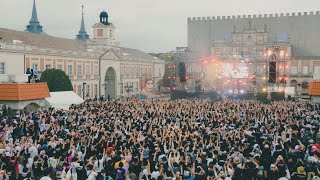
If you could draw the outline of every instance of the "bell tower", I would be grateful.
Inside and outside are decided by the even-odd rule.
[[[91,48],[92,48],[96,49],[100,47],[102,50],[112,48],[119,48],[119,43],[115,38],[115,31],[116,29],[113,23],[109,22],[109,16],[107,12],[103,11],[100,14],[100,21],[92,26],[93,30],[93,37],[90,43]]]

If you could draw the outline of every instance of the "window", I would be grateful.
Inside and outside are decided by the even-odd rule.
[[[99,69],[98,65],[95,65],[94,68],[94,75],[99,75]]]
[[[80,85],[78,85],[78,90],[77,88],[78,91],[77,92],[78,96],[82,97],[82,86]]]
[[[82,69],[81,65],[77,65],[77,75],[82,75]]]
[[[68,76],[72,76],[73,75],[72,70],[72,65],[68,65],[67,68],[68,66],[67,70],[67,74]]]
[[[308,71],[309,67],[307,66],[303,66],[302,69],[302,73],[304,74],[308,74]]]
[[[38,64],[37,63],[33,63],[32,66],[33,71],[34,70],[38,70]]]
[[[126,65],[125,68],[125,74],[128,75],[130,74],[130,70],[129,67],[130,69],[129,65]]]
[[[86,93],[85,91],[86,97],[90,97],[90,85],[86,85]]]
[[[292,74],[296,74],[298,72],[297,68],[298,70],[297,66],[291,66],[291,72]]]
[[[51,69],[51,64],[46,64],[46,70],[47,70]]]
[[[86,65],[86,75],[90,75],[91,74],[90,71],[90,65]]]
[[[58,69],[62,70],[62,64],[58,64],[57,66],[57,70]]]
[[[236,42],[242,42],[243,40],[243,36],[241,35],[237,35],[236,38]]]
[[[320,66],[314,66],[314,74],[319,74],[320,72]]]
[[[97,97],[98,95],[98,85],[96,83],[94,86],[94,97]]]
[[[1,62],[0,65],[0,74],[5,74],[5,63]]]
[[[123,92],[124,85],[123,87],[123,83],[119,84],[121,85],[120,90],[120,94],[123,94],[124,90]]]
[[[139,69],[138,65],[135,66],[136,72],[136,76],[139,76]]]
[[[133,77],[134,73],[134,66],[131,66],[131,74]]]
[[[149,65],[148,70],[148,75],[151,75],[151,67]]]
[[[136,90],[138,93],[139,89],[139,82],[136,82]]]
[[[121,64],[120,69],[120,74],[123,75],[124,75],[124,66],[125,65]]]

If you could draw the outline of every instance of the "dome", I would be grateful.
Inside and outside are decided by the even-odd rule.
[[[103,10],[100,14],[100,17],[108,17],[108,13],[104,11]]]

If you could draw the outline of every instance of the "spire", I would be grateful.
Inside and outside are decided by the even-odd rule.
[[[84,5],[82,5],[82,16],[80,30],[78,35],[76,35],[76,39],[82,41],[84,41],[89,40],[89,36],[86,31],[85,26],[84,19],[84,15],[83,8],[84,10]]]
[[[30,22],[32,22],[39,23],[37,15],[36,4],[35,5],[35,0],[34,0],[33,5],[32,16]]]
[[[42,34],[46,34],[42,29],[43,26],[41,26],[37,16],[36,4],[35,0],[33,0],[33,3],[32,16],[29,22],[29,25],[25,26],[28,28],[25,31],[33,33]]]

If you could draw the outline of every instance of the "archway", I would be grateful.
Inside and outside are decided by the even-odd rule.
[[[290,81],[290,87],[296,87],[298,83],[297,80],[294,79]]]
[[[115,99],[116,97],[116,73],[114,68],[113,67],[109,67],[106,72],[105,79],[104,87],[105,89],[105,98],[108,98],[109,95],[111,99]]]
[[[294,87],[294,92],[296,96],[298,93],[298,87],[299,89],[297,80],[294,79],[290,81],[290,87]]]
[[[33,102],[25,106],[24,110],[29,113],[30,112],[36,112],[40,107],[40,105],[36,103]]]

